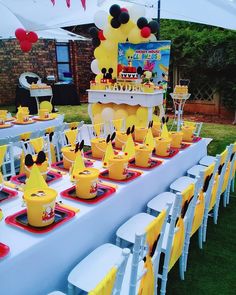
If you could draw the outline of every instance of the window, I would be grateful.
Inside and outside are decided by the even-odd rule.
[[[64,80],[64,73],[69,73],[71,72],[70,57],[69,48],[69,44],[67,43],[57,43],[56,46],[57,65],[57,67],[59,80]]]

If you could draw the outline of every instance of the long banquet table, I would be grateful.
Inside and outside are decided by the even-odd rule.
[[[12,136],[16,136],[21,134],[23,133],[46,129],[46,128],[54,126],[54,127],[58,126],[62,124],[64,119],[64,115],[58,115],[55,119],[46,121],[36,121],[36,122],[32,124],[22,125],[13,125],[12,127],[3,129],[0,129],[0,138],[4,138]]]
[[[54,290],[66,291],[67,281],[67,277],[71,269],[84,257],[96,247],[107,242],[115,242],[115,232],[120,225],[133,215],[139,212],[146,210],[146,203],[152,198],[158,194],[168,189],[169,185],[177,178],[185,174],[186,170],[198,162],[207,152],[207,142],[203,139],[198,142],[193,144],[188,148],[180,152],[174,157],[168,160],[164,160],[163,164],[153,170],[145,171],[138,179],[126,184],[119,184],[116,193],[103,201],[94,205],[87,205],[59,197],[65,203],[81,209],[73,219],[50,232],[46,234],[34,234],[6,225],[4,221],[0,223],[0,241],[8,245],[11,250],[9,256],[0,261],[0,295],[44,295]],[[5,217],[21,210],[22,203],[21,194],[16,200],[7,202],[1,205]],[[69,182],[69,178],[66,174],[63,179],[51,185],[54,188],[59,192],[71,186]],[[101,162],[96,162],[95,167],[101,167]]]

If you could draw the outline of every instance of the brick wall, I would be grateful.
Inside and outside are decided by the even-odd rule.
[[[55,41],[51,40],[40,40],[35,44],[33,45],[33,49],[28,53],[23,53],[20,48],[18,42],[15,40],[0,40],[0,104],[14,104],[15,98],[15,91],[18,81],[20,74],[27,71],[37,73],[41,78],[49,74],[53,74],[57,76],[56,60],[55,45]]]

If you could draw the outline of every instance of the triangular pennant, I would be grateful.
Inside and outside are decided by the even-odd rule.
[[[67,130],[66,129],[65,134],[68,140],[70,145],[74,146],[76,143],[78,132],[78,130],[76,129],[72,130]]]
[[[7,145],[2,145],[4,146],[0,146],[0,166],[1,168],[4,159],[7,148]]]
[[[44,143],[44,139],[41,137],[42,138],[38,138],[32,139],[31,138],[30,143],[33,147],[36,153],[38,153],[43,150]]]
[[[124,119],[116,119],[118,120],[114,120],[112,121],[114,126],[116,130],[117,131],[121,131],[123,120]]]
[[[107,145],[104,158],[103,161],[103,167],[108,167],[108,163],[111,158],[115,156],[111,141],[109,141],[109,143]]]
[[[162,128],[161,134],[161,138],[166,138],[167,140],[170,136],[169,135],[168,129],[166,124],[164,124]]]
[[[125,153],[123,154],[129,158],[129,159],[134,157],[135,153],[135,146],[131,133],[128,137],[126,144],[125,144],[123,152]]]
[[[95,124],[94,123],[93,128],[95,132],[97,137],[99,137],[101,132],[101,124]]]
[[[82,156],[81,151],[77,151],[75,161],[72,167],[71,172],[71,180],[74,180],[75,179],[75,175],[84,170],[85,168],[85,166],[84,161]]]
[[[36,164],[35,163],[31,169],[30,175],[28,179],[26,180],[26,184],[24,190],[25,191],[36,188],[37,189],[44,189],[48,188],[48,186],[40,172],[40,171]]]
[[[149,128],[145,139],[145,145],[146,145],[151,148],[154,149],[155,146],[154,141],[154,140],[151,128]]]

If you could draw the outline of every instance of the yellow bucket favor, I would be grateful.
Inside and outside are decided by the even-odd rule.
[[[119,149],[122,149],[125,143],[127,142],[128,136],[126,133],[127,132],[121,132],[117,131],[116,133],[115,142],[115,147]]]
[[[102,159],[104,157],[106,149],[107,144],[105,139],[101,138],[93,138],[95,139],[91,139],[91,144],[92,156],[95,158]]]
[[[156,138],[155,139],[155,144],[156,142],[155,149],[155,154],[158,156],[169,156],[169,152],[171,143],[171,139],[167,138],[164,138],[158,137]]]
[[[91,199],[96,197],[97,196],[98,182],[99,170],[94,168],[86,168],[86,169],[82,171],[75,175],[76,183],[76,193],[77,197],[85,199]]]
[[[182,127],[183,137],[183,141],[192,141],[194,136],[195,127],[193,126],[184,126]]]
[[[49,113],[48,109],[40,109],[39,112],[39,118],[42,119],[48,119],[49,117]]]
[[[74,162],[76,157],[75,148],[70,146],[66,146],[67,147],[63,147],[61,150],[63,157],[63,164],[64,168],[69,170]]]
[[[135,149],[135,165],[142,167],[149,167],[151,164],[152,148],[151,148],[147,146],[144,145],[140,146],[136,146]]]
[[[136,127],[135,130],[135,141],[142,142],[144,141],[148,131],[148,128],[142,127]]]
[[[169,132],[171,139],[171,147],[176,148],[180,148],[182,143],[183,133],[184,132]]]
[[[128,159],[127,157],[121,155],[117,155],[108,160],[108,162],[109,178],[118,180],[122,180],[126,178],[127,175]]]
[[[44,188],[42,189],[33,189],[27,190],[24,194],[24,199],[26,203],[27,209],[27,215],[29,224],[36,227],[43,227],[51,224],[54,222],[55,214],[55,202],[57,195],[57,191],[53,189],[49,188]]]
[[[155,121],[153,122],[152,131],[153,137],[159,137],[161,133],[161,123],[159,122],[155,122]]]

